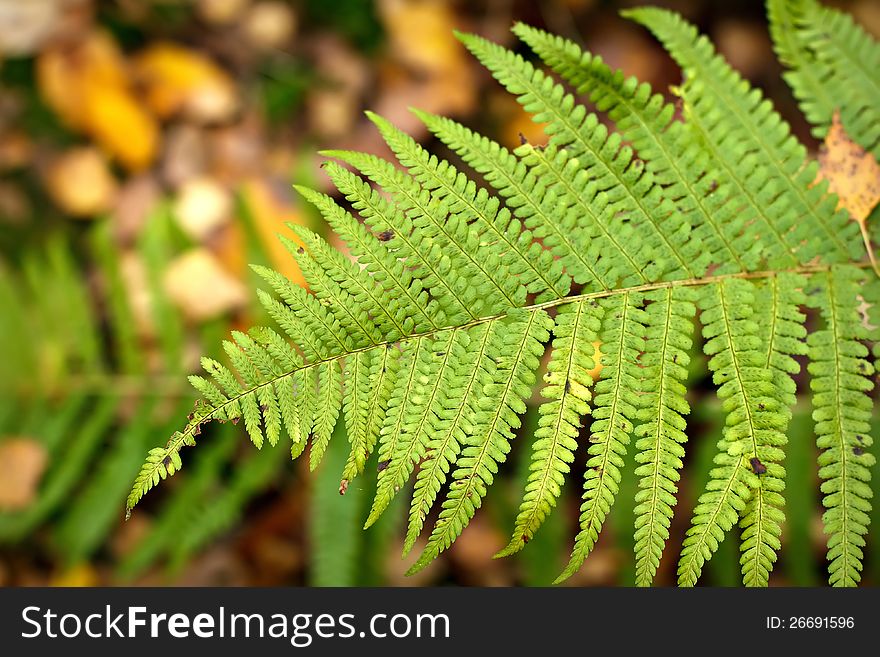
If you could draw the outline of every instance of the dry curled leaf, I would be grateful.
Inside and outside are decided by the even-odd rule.
[[[43,444],[31,438],[18,437],[4,440],[0,444],[0,511],[11,511],[23,509],[33,501],[47,463],[47,453]]]

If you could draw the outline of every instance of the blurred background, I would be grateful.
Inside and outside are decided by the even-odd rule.
[[[146,497],[129,522],[123,522],[124,499],[146,453],[183,424],[195,397],[186,380],[202,354],[217,356],[228,331],[263,321],[248,263],[269,264],[299,282],[302,276],[275,237],[291,221],[324,231],[320,219],[292,193],[292,181],[329,191],[315,152],[323,147],[388,152],[363,110],[379,112],[446,157],[406,108],[413,106],[454,117],[510,147],[519,144],[519,133],[538,143],[542,132],[454,40],[452,29],[470,30],[516,48],[508,29],[518,19],[575,39],[613,65],[663,90],[680,80],[679,71],[646,32],[618,17],[620,8],[638,3],[595,0],[479,0],[452,2],[427,0],[0,0],[0,586],[142,584],[231,585],[548,585],[564,565],[576,528],[584,454],[580,454],[560,506],[518,558],[490,559],[506,542],[522,492],[535,415],[532,407],[506,467],[483,508],[455,545],[430,567],[411,579],[402,575],[413,559],[401,560],[403,505],[398,502],[373,529],[361,531],[369,505],[375,460],[342,498],[337,492],[348,445],[340,431],[319,471],[309,475],[305,458],[291,464],[287,448],[254,450],[241,427],[210,425],[197,449],[184,451],[184,469]],[[772,54],[761,1],[656,1],[683,13],[708,33],[732,64],[770,96],[802,140],[815,148]],[[790,433],[785,546],[771,584],[821,585],[825,566],[812,429],[807,404],[798,404]],[[706,480],[723,415],[704,377],[704,360],[694,355],[689,452],[670,539],[656,582],[669,585],[694,501]],[[628,585],[633,581],[632,524],[635,478],[630,470],[597,548],[569,585]],[[735,586],[739,581],[737,536],[724,542],[701,582]],[[880,2],[838,2],[872,32],[880,34]],[[880,583],[880,551],[870,547],[865,582]]]

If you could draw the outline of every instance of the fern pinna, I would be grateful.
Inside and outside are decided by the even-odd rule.
[[[256,446],[290,435],[294,458],[311,442],[311,467],[319,462],[340,414],[352,445],[340,491],[362,472],[369,453],[378,450],[380,466],[370,526],[416,471],[404,551],[412,549],[439,498],[440,508],[414,572],[451,545],[476,512],[508,452],[547,351],[538,426],[534,432],[528,481],[511,540],[499,556],[520,551],[554,508],[578,450],[587,452],[579,532],[561,581],[576,571],[593,548],[616,496],[625,464],[634,461],[638,480],[635,513],[636,584],[651,585],[667,543],[688,439],[686,372],[699,321],[709,370],[726,417],[708,484],[701,495],[680,553],[678,583],[693,586],[725,534],[739,525],[742,578],[746,585],[766,585],[780,547],[784,520],[785,451],[800,357],[807,357],[824,497],[830,580],[836,586],[858,584],[870,508],[870,418],[873,368],[864,343],[873,337],[867,317],[878,291],[857,226],[817,178],[817,166],[761,92],[742,79],[689,24],[671,12],[647,7],[625,13],[651,30],[683,69],[679,111],[647,85],[620,73],[572,43],[520,23],[513,30],[555,73],[612,120],[614,131],[560,82],[517,54],[474,35],[458,34],[461,41],[547,130],[545,145],[524,143],[513,151],[449,119],[417,112],[429,129],[481,177],[486,186],[433,155],[381,117],[370,115],[401,166],[365,153],[330,151],[324,168],[351,208],[321,193],[298,187],[346,243],[353,261],[304,228],[296,228],[301,244],[288,243],[311,288],[311,294],[269,269],[258,269],[277,296],[263,293],[262,300],[282,331],[259,327],[225,344],[231,368],[205,360],[210,378],[190,378],[204,397],[188,426],[150,454],[127,502],[130,510],[151,487],[181,467],[180,455],[207,421],[241,418]],[[826,120],[813,93],[839,74],[834,48],[848,46],[833,35],[809,51],[827,67],[791,74],[810,119]],[[771,16],[805,25],[823,10],[813,2],[770,1]],[[774,27],[786,63],[800,60],[803,42]],[[876,134],[859,132],[859,113],[877,109],[865,102],[853,116],[853,136],[875,147]],[[862,57],[878,57],[878,45],[860,32],[855,43]],[[818,324],[807,338],[807,312]]]

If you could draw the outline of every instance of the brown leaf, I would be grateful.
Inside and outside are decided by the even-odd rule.
[[[32,503],[47,462],[47,453],[45,448],[39,441],[29,438],[20,437],[0,441],[0,510],[5,511],[20,510]]]

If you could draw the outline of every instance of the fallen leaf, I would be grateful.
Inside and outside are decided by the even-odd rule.
[[[384,65],[382,93],[374,106],[380,108],[380,113],[388,117],[388,110],[395,105],[402,107],[411,104],[434,113],[445,114],[466,113],[473,109],[476,99],[476,86],[473,79],[474,70],[465,49],[454,36],[453,29],[464,27],[459,16],[455,14],[452,4],[438,0],[382,0],[378,3],[379,15],[384,25],[390,41],[388,52],[391,58],[408,69],[410,74],[402,81],[393,66]],[[398,96],[402,97],[407,102],[401,102]]]
[[[295,14],[290,6],[276,0],[257,2],[251,7],[244,19],[243,25],[245,36],[252,45],[263,50],[279,48],[289,41],[295,31],[297,22]]]
[[[850,138],[841,123],[839,111],[835,110],[831,125],[818,155],[818,160],[820,165],[816,181],[824,179],[829,181],[829,192],[836,193],[839,199],[838,208],[845,208],[852,219],[858,223],[869,258],[875,271],[880,275],[866,223],[868,217],[880,199],[880,168],[874,156]]]
[[[132,171],[140,171],[148,167],[154,160],[158,149],[159,139],[159,129],[154,119],[143,110],[139,102],[124,89],[115,87],[94,87],[86,96],[86,104],[89,130],[96,142]]]
[[[68,126],[91,136],[109,154],[131,170],[141,170],[151,164],[158,150],[159,129],[155,120],[132,94],[126,62],[114,40],[104,32],[94,31],[73,46],[61,46],[45,49],[37,59],[37,80],[40,93],[46,102]]]
[[[452,33],[457,26],[455,16],[449,3],[438,0],[381,0],[378,4],[380,17],[390,38],[390,50],[407,65],[424,72],[442,73],[465,64],[465,55],[463,49]]]
[[[212,123],[226,121],[239,109],[235,86],[227,73],[206,56],[196,51],[174,43],[160,42],[150,46],[134,60],[135,74],[144,87],[145,99],[148,105],[156,115],[165,119],[181,112],[197,122]]]
[[[845,208],[854,220],[863,224],[880,199],[880,166],[872,154],[868,152],[850,138],[843,127],[837,110],[833,116],[831,125],[818,155],[818,160],[820,165],[818,179],[825,179],[829,181],[829,191],[837,194],[839,201],[838,207]]]
[[[221,25],[229,24],[239,19],[243,12],[248,6],[250,0],[198,0],[197,9],[199,15],[205,22]]]
[[[58,157],[49,166],[46,178],[47,191],[55,203],[66,213],[79,218],[92,218],[108,210],[113,203],[117,189],[117,184],[102,153],[94,147],[81,147],[69,150]]]
[[[61,15],[61,0],[29,0],[25,3],[20,0],[0,0],[0,54],[11,56],[29,55],[36,51],[55,30]]]
[[[72,45],[64,44],[46,48],[39,55],[36,64],[38,89],[43,99],[70,127],[82,130],[88,126],[88,119],[85,97],[94,87],[125,87],[127,78],[124,58],[116,43],[108,33],[96,30],[89,33]]]
[[[60,587],[93,587],[99,585],[100,579],[96,570],[89,563],[82,563],[71,567],[63,571],[52,576],[49,582],[49,586]]]
[[[7,439],[0,443],[0,511],[13,511],[25,508],[33,502],[41,479],[47,463],[47,453],[43,444],[32,438],[18,437]]]
[[[173,207],[173,213],[180,227],[196,241],[203,242],[214,233],[230,219],[233,209],[233,200],[229,191],[223,186],[209,177],[201,177],[186,182],[181,188]]]
[[[220,264],[215,256],[206,248],[195,248],[177,257],[167,266],[163,279],[164,287],[169,297],[189,319],[198,322],[211,319],[245,305],[248,297],[247,290],[242,282],[230,275]]]

